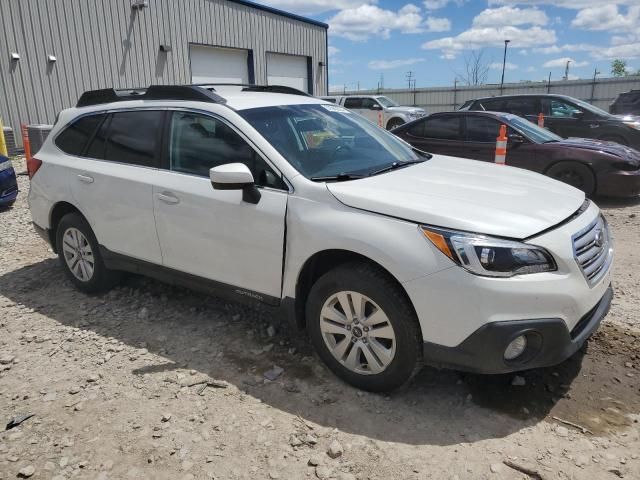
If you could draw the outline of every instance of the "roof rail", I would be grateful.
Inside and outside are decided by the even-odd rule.
[[[226,100],[209,89],[194,85],[154,85],[147,88],[119,89],[105,89],[83,92],[75,107],[83,107],[114,102],[132,100],[174,100],[197,101],[216,103],[226,103]]]
[[[311,95],[301,90],[292,87],[280,85],[262,85],[238,83],[207,83],[205,84],[193,84],[193,86],[198,86],[215,91],[215,87],[226,86],[232,86],[243,87],[241,91],[252,92],[257,92],[278,93],[305,96],[311,97]]]

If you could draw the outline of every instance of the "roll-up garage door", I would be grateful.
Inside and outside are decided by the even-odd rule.
[[[250,83],[249,68],[249,51],[241,49],[234,49],[194,45],[190,45],[190,55],[192,83]]]
[[[309,90],[308,67],[308,57],[271,53],[267,53],[267,81],[269,85],[282,85],[292,87],[310,93]]]

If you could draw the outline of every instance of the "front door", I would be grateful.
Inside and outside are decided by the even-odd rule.
[[[234,287],[236,292],[264,300],[280,299],[286,209],[288,193],[285,183],[275,171],[237,132],[220,118],[188,111],[177,111],[172,113],[168,131],[166,154],[166,169],[156,178],[153,190],[154,209],[164,266]],[[243,201],[241,190],[214,190],[209,179],[209,169],[219,165],[238,162],[243,163],[249,167],[261,192],[261,198],[256,205]]]
[[[545,127],[560,136],[565,138],[572,137],[577,137],[594,138],[590,131],[592,122],[590,120],[590,112],[586,112],[577,106],[567,102],[554,98],[545,98],[542,102],[545,119]],[[598,129],[599,125],[596,119],[594,130]]]

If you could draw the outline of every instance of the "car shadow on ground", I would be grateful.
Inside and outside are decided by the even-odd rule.
[[[49,259],[0,275],[0,294],[64,325],[92,331],[102,336],[116,339],[132,347],[143,348],[162,357],[160,361],[143,366],[126,362],[124,375],[160,376],[158,382],[179,370],[193,369],[219,380],[227,381],[274,408],[293,414],[320,425],[375,439],[412,444],[446,445],[503,437],[540,421],[555,411],[569,419],[580,419],[577,412],[600,409],[600,405],[589,405],[576,394],[574,382],[580,380],[585,357],[583,352],[555,368],[541,369],[523,373],[524,386],[511,385],[515,375],[485,376],[425,368],[406,388],[388,395],[368,394],[346,385],[330,373],[312,353],[306,342],[297,342],[297,353],[290,353],[293,344],[288,339],[299,334],[262,312],[227,303],[216,298],[135,276],[127,277],[122,286],[105,295],[88,296],[76,291],[64,275],[56,260]],[[263,373],[275,364],[284,369],[284,374],[274,382],[264,382]],[[276,325],[277,335],[271,339],[266,332],[268,325]],[[594,388],[593,379],[585,379],[586,388]]]
[[[632,197],[627,198],[611,197],[607,197],[599,196],[592,199],[599,207],[605,209],[612,208],[631,207],[640,205],[640,195]]]

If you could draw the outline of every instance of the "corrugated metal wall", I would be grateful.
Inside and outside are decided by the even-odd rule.
[[[549,93],[567,95],[587,101],[607,111],[610,103],[621,93],[634,89],[640,89],[640,75],[620,78],[602,78],[595,81],[589,80],[575,80],[569,81],[520,83],[514,84],[504,84],[503,95],[522,94],[542,94]],[[430,113],[452,110],[460,106],[467,100],[484,97],[497,96],[501,94],[500,85],[481,85],[477,86],[440,87],[434,88],[419,88],[415,90],[401,89],[374,90],[346,91],[347,95],[382,93],[402,105],[417,105],[426,109]],[[343,91],[338,91],[331,94],[342,95]]]
[[[189,43],[249,49],[253,50],[256,83],[266,84],[266,52],[275,52],[312,57],[314,94],[325,94],[327,82],[326,67],[320,67],[319,62],[327,63],[327,30],[323,27],[227,0],[148,0],[149,7],[139,10],[131,9],[132,0],[0,0],[0,116],[19,133],[20,123],[53,123],[56,113],[75,104],[80,94],[86,90],[110,87],[123,88],[155,84],[190,83]],[[160,52],[159,44],[171,44],[172,52]],[[11,51],[21,56],[17,62],[10,59]],[[47,62],[47,55],[55,55],[56,63]]]

